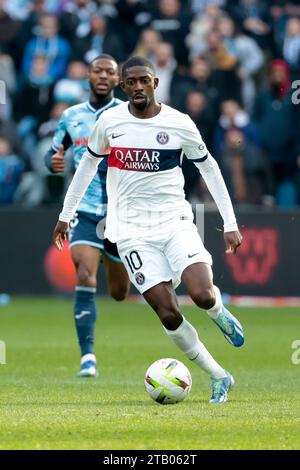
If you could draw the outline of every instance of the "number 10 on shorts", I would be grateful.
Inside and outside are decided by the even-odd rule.
[[[132,273],[133,274],[141,268],[143,264],[141,259],[140,256],[137,251],[131,251],[128,257],[126,254],[125,258],[128,265]]]

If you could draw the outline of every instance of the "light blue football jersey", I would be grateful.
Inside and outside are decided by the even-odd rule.
[[[122,101],[116,98],[112,98],[105,106],[96,110],[88,101],[68,108],[63,112],[54,135],[52,145],[53,150],[57,151],[60,145],[63,144],[65,150],[72,146],[75,168],[77,168],[82,157],[87,148],[88,140],[95,123],[104,111],[109,108],[119,105]],[[96,175],[93,179],[83,197],[77,210],[95,214],[101,216],[106,216],[107,200],[106,185],[107,163],[107,158],[105,158],[98,167],[98,171]]]

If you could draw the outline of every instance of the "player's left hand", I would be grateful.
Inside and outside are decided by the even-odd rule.
[[[66,241],[68,237],[67,238],[68,225],[70,225],[66,222],[58,221],[56,225],[54,230],[52,239],[54,244],[60,252],[62,250],[64,241]]]
[[[235,254],[239,246],[241,245],[242,241],[242,236],[240,232],[238,231],[234,231],[230,232],[226,232],[224,233],[224,237],[226,248],[226,253],[231,253]]]

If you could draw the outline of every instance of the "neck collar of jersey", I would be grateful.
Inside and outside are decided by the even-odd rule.
[[[159,113],[152,117],[146,118],[139,118],[135,116],[130,112],[129,105],[130,104],[128,100],[127,105],[127,112],[131,117],[132,119],[140,121],[149,121],[154,120],[161,116],[165,111],[165,106],[167,106],[163,103],[158,103],[161,105],[161,109],[160,109]]]
[[[87,107],[92,111],[95,113],[101,112],[105,110],[106,108],[110,107],[113,102],[116,99],[113,97],[109,97],[104,99],[100,101],[102,102],[88,101],[87,103]]]

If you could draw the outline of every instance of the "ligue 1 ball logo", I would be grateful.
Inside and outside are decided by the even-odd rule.
[[[164,145],[168,143],[169,139],[169,137],[167,133],[165,132],[159,132],[156,137],[157,141],[162,145]]]

